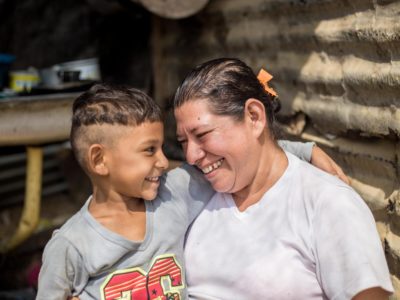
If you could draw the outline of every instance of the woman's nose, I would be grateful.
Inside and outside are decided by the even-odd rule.
[[[187,145],[184,150],[185,154],[186,160],[189,164],[194,165],[202,158],[204,157],[205,153],[199,145],[194,142],[188,140]]]

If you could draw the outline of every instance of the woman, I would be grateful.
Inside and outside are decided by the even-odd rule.
[[[345,183],[299,160],[279,147],[275,141],[274,130],[274,99],[265,90],[249,67],[237,59],[217,59],[205,63],[197,67],[189,74],[176,92],[174,103],[178,139],[182,144],[188,163],[198,167],[217,192],[193,224],[187,238],[185,253],[190,298],[198,299],[386,299],[393,290],[382,248],[372,214],[361,198]]]

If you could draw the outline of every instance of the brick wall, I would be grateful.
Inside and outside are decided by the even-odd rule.
[[[257,71],[261,66],[267,68],[275,77],[272,84],[278,92],[283,105],[280,117],[284,130],[291,138],[316,141],[341,165],[352,180],[352,185],[363,197],[373,212],[386,253],[396,294],[393,298],[400,298],[400,186],[399,182],[400,130],[400,2],[384,0],[246,0],[213,0],[200,14],[188,19],[177,21],[154,18],[153,47],[155,98],[163,104],[169,99],[187,71],[197,63],[220,56],[240,57]],[[175,129],[171,126],[166,134],[172,137]]]

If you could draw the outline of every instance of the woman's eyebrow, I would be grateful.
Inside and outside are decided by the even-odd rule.
[[[211,129],[207,127],[209,127],[209,124],[201,124],[203,125],[199,125],[188,130],[187,131],[191,134],[196,134],[200,131],[204,130],[204,129],[208,130]],[[179,140],[184,140],[185,138],[183,133],[183,135],[179,134],[176,134],[176,139]]]
[[[208,131],[209,127],[209,124],[201,124],[203,125],[199,125],[191,129],[190,132],[196,134],[194,133],[198,133],[198,131],[203,131],[201,130],[207,129]]]

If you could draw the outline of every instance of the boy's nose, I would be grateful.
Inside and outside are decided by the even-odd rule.
[[[159,153],[156,165],[157,167],[163,169],[167,169],[169,165],[169,161],[168,160],[164,154],[163,150],[162,152],[161,150],[160,153]]]

